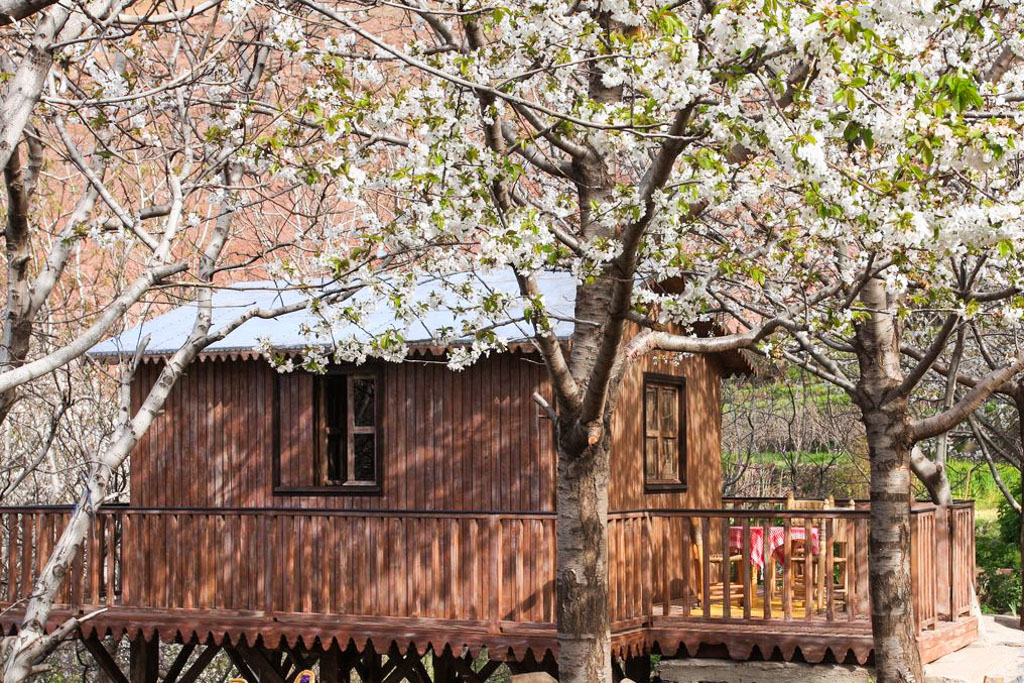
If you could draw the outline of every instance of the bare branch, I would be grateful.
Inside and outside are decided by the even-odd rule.
[[[925,376],[942,353],[945,348],[950,336],[959,320],[959,314],[949,314],[930,345],[924,352],[916,365],[907,375],[896,392],[901,395],[908,395]]]
[[[1009,489],[1003,480],[995,464],[990,451],[988,438],[984,434],[981,426],[973,414],[968,417],[968,423],[974,436],[987,463],[994,480],[1002,493],[1005,499],[1017,512],[1021,512],[1021,504]]]
[[[932,416],[915,420],[909,427],[912,440],[916,442],[936,436],[963,421],[995,391],[1024,368],[1024,353],[1021,353],[1013,362],[991,372],[979,381],[955,404],[949,409]]]
[[[72,342],[47,355],[12,370],[0,373],[0,393],[4,392],[46,374],[80,356],[101,340],[112,326],[126,313],[127,309],[149,290],[153,285],[170,276],[187,270],[187,264],[180,263],[150,268],[119,295],[96,321]]]

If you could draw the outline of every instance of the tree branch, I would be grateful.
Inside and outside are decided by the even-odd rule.
[[[757,328],[741,333],[712,337],[691,337],[673,334],[663,331],[652,331],[650,335],[635,338],[626,346],[625,355],[629,362],[633,362],[644,354],[653,350],[659,350],[689,353],[718,353],[753,348],[759,342],[781,328],[791,329],[797,327],[790,321],[778,318],[766,322]]]
[[[924,352],[916,365],[907,376],[895,392],[900,395],[909,395],[912,391],[928,372],[946,347],[947,342],[959,319],[959,315],[954,313],[948,315],[938,333],[928,348]]]
[[[153,285],[170,276],[187,270],[187,264],[180,263],[154,267],[138,278],[119,296],[112,302],[97,320],[71,343],[47,355],[12,370],[0,373],[0,394],[46,374],[80,356],[100,341],[114,323],[118,321],[136,301],[148,291]]]
[[[983,432],[973,413],[968,419],[968,423],[993,476],[993,478],[1006,500],[1017,512],[1021,512],[1021,504],[1015,497],[1006,485],[1001,476],[995,464],[989,449],[988,441]]]
[[[991,372],[979,381],[955,404],[949,409],[935,415],[913,421],[909,427],[912,441],[916,442],[936,436],[963,421],[997,389],[1024,368],[1024,353],[1020,353],[1013,362]]]

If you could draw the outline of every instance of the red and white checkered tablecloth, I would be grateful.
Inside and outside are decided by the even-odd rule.
[[[751,526],[750,531],[750,563],[759,568],[764,568],[764,528],[760,526]],[[784,552],[785,536],[785,528],[781,526],[771,526],[769,532],[769,546],[772,556],[782,558]],[[743,526],[731,526],[730,531],[730,552],[737,551],[742,553]],[[794,526],[790,528],[791,541],[804,541],[806,537],[806,527]],[[819,549],[819,530],[813,526],[811,530],[812,540],[812,553],[817,553]]]

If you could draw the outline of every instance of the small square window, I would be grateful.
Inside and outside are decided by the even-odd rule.
[[[666,375],[645,374],[644,379],[644,399],[642,423],[644,430],[643,454],[645,487],[647,491],[686,491],[685,400],[685,378]]]
[[[318,452],[314,454],[314,486],[335,487],[342,491],[376,490],[380,487],[378,453],[378,376],[370,373],[337,373],[318,376],[315,393],[318,403],[316,423]]]
[[[365,367],[333,367],[324,374],[297,373],[275,377],[275,448],[273,481],[275,495],[379,495],[382,489],[381,442],[381,387],[383,372]]]

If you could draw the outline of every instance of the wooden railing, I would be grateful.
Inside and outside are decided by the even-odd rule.
[[[972,503],[958,502],[944,509],[928,504],[918,505],[911,512],[911,561],[914,580],[912,585],[915,617],[922,630],[933,628],[938,620],[953,621],[970,612],[973,592],[975,550],[974,541],[974,508]]]
[[[799,510],[735,509],[715,511],[701,510],[677,510],[651,513],[654,567],[651,580],[655,595],[652,614],[657,617],[758,621],[851,620],[868,616],[867,568],[868,511],[853,510]]]
[[[89,536],[57,601],[60,606],[79,607],[114,605],[133,608],[219,610],[250,614],[305,613],[471,620],[491,623],[496,630],[503,621],[550,623],[554,621],[554,514],[519,515],[410,512],[340,512],[291,510],[105,508],[96,515]],[[8,605],[29,596],[33,582],[71,511],[62,507],[0,508],[1,551],[0,594]]]
[[[226,610],[247,616],[326,614],[470,621],[496,631],[510,623],[552,625],[555,618],[555,515],[548,513],[520,514],[501,513],[326,511],[271,509],[150,509],[109,507],[100,511],[61,591],[57,604],[78,609],[109,605],[151,610]],[[610,615],[614,629],[638,628],[661,620],[789,621],[826,627],[832,622],[865,622],[869,612],[867,569],[868,509],[794,510],[736,508],[725,510],[667,510],[612,513],[609,522]],[[954,620],[969,611],[973,576],[973,506],[959,503],[944,513],[929,505],[915,507],[911,521],[915,614],[923,630],[942,620]],[[0,508],[0,601],[8,605],[24,600],[71,512],[66,507]]]
[[[6,604],[19,603],[32,593],[34,582],[48,558],[71,515],[71,508],[62,506],[47,507],[0,508],[0,596]],[[119,515],[105,512],[95,518],[85,545],[72,564],[70,575],[63,585],[57,599],[58,604],[107,606],[121,603],[122,587],[121,562],[122,528]]]

